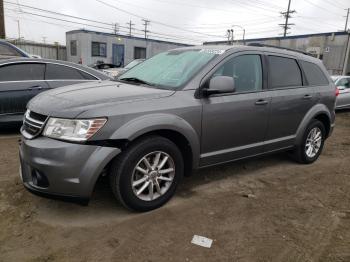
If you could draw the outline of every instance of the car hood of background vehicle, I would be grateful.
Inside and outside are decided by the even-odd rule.
[[[172,95],[175,91],[159,89],[144,86],[108,81],[103,82],[85,83],[58,88],[48,91],[42,93],[31,100],[28,105],[28,108],[33,111],[41,114],[61,117],[74,118],[84,111],[98,107],[109,106],[122,103],[129,103],[142,100],[155,99]]]

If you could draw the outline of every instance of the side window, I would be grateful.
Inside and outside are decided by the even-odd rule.
[[[44,64],[34,63],[22,63],[20,64],[13,64],[2,66],[0,68],[0,81],[17,81],[38,80],[44,80],[45,65]]]
[[[328,85],[329,83],[326,77],[320,68],[315,64],[308,62],[304,61],[300,61],[301,65],[305,73],[308,84],[312,86],[315,85]]]
[[[145,59],[146,57],[146,48],[140,47],[134,47],[134,59]]]
[[[213,75],[213,77],[218,76],[229,76],[234,78],[236,91],[236,93],[257,91],[262,89],[262,66],[261,59],[260,55],[242,55],[233,58],[224,63]]]
[[[13,48],[12,48],[9,46],[2,44],[0,44],[0,57],[1,55],[4,56],[22,56],[18,51]]]
[[[47,64],[46,68],[45,79],[48,80],[58,80],[62,79],[69,80],[80,80],[85,79],[83,76],[77,69],[61,65],[53,64]]]
[[[269,75],[271,84],[270,88],[274,88],[291,87],[302,86],[302,78],[300,69],[295,59],[288,58],[284,57],[274,56],[268,56],[269,64]]]

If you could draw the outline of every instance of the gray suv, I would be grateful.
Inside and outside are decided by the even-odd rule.
[[[22,135],[20,146],[21,176],[25,187],[30,191],[37,194],[74,199],[87,202],[100,175],[108,174],[114,196],[126,207],[138,211],[146,211],[160,207],[172,197],[183,175],[190,174],[192,170],[277,151],[292,151],[298,162],[308,164],[314,162],[320,155],[325,141],[334,128],[336,89],[321,61],[305,54],[277,48],[250,46],[200,46],[176,49],[156,55],[122,75],[118,80],[83,84],[58,88],[39,95],[30,101],[21,131]]]

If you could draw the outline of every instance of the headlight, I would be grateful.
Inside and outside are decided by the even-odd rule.
[[[100,130],[106,122],[108,120],[104,118],[92,119],[69,119],[53,118],[49,118],[44,130],[43,135],[52,138],[65,140],[72,141],[77,141],[79,142],[87,140]]]

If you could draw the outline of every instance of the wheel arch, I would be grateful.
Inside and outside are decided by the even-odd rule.
[[[199,136],[193,127],[186,121],[178,116],[167,114],[151,114],[153,115],[148,115],[137,118],[125,124],[116,130],[110,138],[110,140],[123,141],[128,141],[128,144],[143,137],[153,135],[158,135],[167,138],[178,146],[184,158],[186,171],[187,174],[193,169],[197,168],[199,163],[200,141]]]

